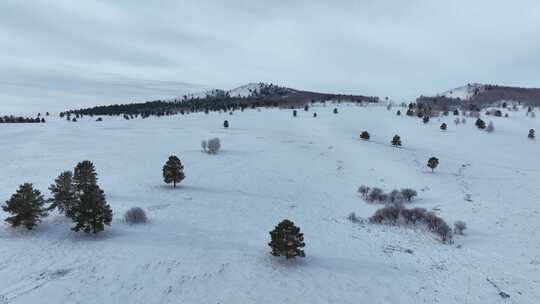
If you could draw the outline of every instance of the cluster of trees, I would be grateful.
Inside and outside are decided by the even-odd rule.
[[[311,103],[319,102],[324,103],[328,101],[343,99],[358,103],[367,102],[379,102],[377,97],[328,94],[310,92],[293,90],[275,85],[260,83],[257,89],[251,91],[248,96],[230,96],[229,92],[221,91],[216,91],[204,97],[190,97],[186,95],[181,99],[177,99],[170,101],[158,100],[141,103],[118,104],[74,110],[70,110],[60,113],[60,116],[75,121],[84,115],[93,116],[122,116],[127,119],[132,119],[137,117],[146,118],[153,116],[157,117],[181,114],[185,115],[196,112],[232,112],[238,110],[242,111],[249,108],[255,109],[261,107],[301,107]]]
[[[6,116],[0,117],[0,123],[44,123],[46,122],[45,118],[39,117],[34,118],[9,115],[11,116]]]
[[[382,189],[375,187],[369,187],[365,185],[361,185],[358,190],[362,197],[366,202],[373,203],[380,203],[385,204],[389,203],[396,204],[400,203],[411,202],[417,195],[417,191],[413,189],[409,188],[405,188],[400,190],[395,189],[388,193],[385,193]]]
[[[112,210],[106,201],[104,192],[97,184],[97,174],[91,161],[86,160],[77,164],[73,171],[65,171],[60,174],[49,188],[53,196],[46,201],[40,191],[33,188],[32,183],[26,183],[20,186],[16,193],[3,205],[3,210],[11,214],[5,221],[14,227],[21,226],[32,229],[52,210],[56,209],[60,213],[72,219],[75,225],[71,230],[89,233],[97,233],[104,230],[104,225],[110,225],[112,218]]]
[[[391,143],[392,146],[394,146],[398,147],[402,145],[400,136],[398,135],[394,135],[390,143]],[[360,135],[360,139],[365,140],[367,140],[366,141],[370,139],[370,133],[367,131],[362,131]]]
[[[414,225],[412,226],[422,225],[426,226],[428,230],[439,236],[443,242],[452,241],[453,234],[449,225],[441,218],[434,213],[430,212],[423,208],[416,208],[408,209],[401,204],[391,204],[393,205],[388,205],[376,211],[369,219],[371,223],[395,225],[401,224],[406,225]],[[465,225],[459,225],[461,233],[465,229]]]

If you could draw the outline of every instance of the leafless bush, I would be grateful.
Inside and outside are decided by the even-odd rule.
[[[461,221],[456,221],[454,224],[454,233],[456,234],[463,235],[464,229],[465,231],[467,227],[465,222]]]
[[[137,224],[146,223],[147,221],[147,217],[145,211],[141,208],[138,207],[134,207],[130,209],[124,214],[124,220],[126,223],[133,224]]]
[[[370,187],[363,185],[361,185],[358,190],[358,191],[362,196],[363,197],[365,198],[367,195],[370,189]]]
[[[403,188],[405,189],[401,189],[401,194],[403,198],[409,202],[410,202],[414,199],[413,198],[417,196],[417,191],[413,189],[409,188]]]
[[[207,149],[208,147],[208,153],[211,154],[215,154],[219,151],[221,146],[219,138],[213,138],[208,140]]]
[[[374,187],[375,188],[371,188],[371,189],[367,195],[366,200],[366,201],[374,203],[377,202],[381,203],[385,203],[386,201],[387,195],[385,195],[382,189]]]
[[[404,200],[404,198],[401,192],[395,189],[391,191],[389,195],[388,193],[388,198],[389,202],[394,203],[402,203]]]
[[[359,223],[361,222],[361,218],[356,215],[355,212],[351,212],[348,216],[347,219],[351,221],[351,222],[357,224],[355,223]]]
[[[438,235],[443,242],[451,241],[452,237],[452,231],[446,222],[432,212],[429,212],[422,208],[407,209],[401,205],[388,205],[376,211],[368,220],[372,223],[394,225],[404,224],[407,225],[425,225],[429,231]]]

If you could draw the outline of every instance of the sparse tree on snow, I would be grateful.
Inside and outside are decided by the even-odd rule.
[[[29,230],[33,229],[41,220],[41,218],[47,216],[47,210],[45,207],[45,200],[39,190],[33,188],[32,183],[26,183],[19,186],[19,188],[2,207],[2,210],[13,215],[8,217],[4,220],[15,228],[21,225],[25,227]]]
[[[446,123],[442,123],[440,127],[440,129],[444,131],[447,130],[447,124]]]
[[[528,138],[530,139],[534,139],[535,137],[535,131],[534,129],[530,129],[528,134]]]
[[[78,202],[78,198],[75,186],[73,182],[73,175],[71,171],[64,171],[55,179],[55,183],[50,186],[49,189],[51,192],[53,197],[50,200],[51,204],[48,209],[51,210],[57,208],[59,212],[64,214],[69,217],[71,217],[73,208]]]
[[[368,140],[370,139],[370,135],[367,131],[363,131],[360,136],[360,138],[364,140]]]
[[[303,233],[300,232],[300,228],[295,226],[293,222],[289,220],[285,219],[276,226],[274,230],[270,232],[271,237],[271,241],[269,245],[272,249],[272,255],[277,256],[284,256],[288,259],[297,257],[305,257],[305,254],[302,248],[305,247]]]
[[[85,189],[80,196],[79,202],[72,210],[73,214],[72,218],[76,225],[71,229],[77,232],[81,230],[86,233],[93,233],[95,234],[104,230],[104,225],[110,225],[112,218],[112,210],[106,201],[104,192],[95,184]]]
[[[435,168],[439,165],[439,161],[438,158],[434,157],[430,157],[432,158],[429,158],[427,165],[430,169],[431,167],[432,172],[433,172]]]
[[[400,146],[402,145],[400,137],[397,135],[395,135],[392,140],[391,143],[394,146]]]
[[[454,224],[454,233],[456,234],[463,235],[464,229],[465,231],[467,227],[465,222],[461,221],[456,221]]]
[[[163,167],[163,176],[165,183],[169,184],[173,182],[173,187],[176,187],[176,184],[181,182],[185,177],[183,170],[184,168],[179,158],[174,155],[169,157],[166,163]]]
[[[94,166],[92,162],[88,160],[83,161],[78,163],[74,169],[73,182],[77,191],[83,191],[87,188],[93,185],[97,185],[97,174]]]

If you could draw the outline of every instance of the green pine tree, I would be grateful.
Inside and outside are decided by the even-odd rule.
[[[48,209],[51,210],[57,208],[60,213],[64,213],[66,216],[71,217],[72,213],[72,208],[77,204],[78,198],[75,187],[73,183],[73,175],[71,171],[65,171],[58,176],[55,180],[55,183],[50,186],[49,189],[53,196],[50,200],[51,204]]]
[[[176,187],[176,184],[182,181],[185,177],[183,170],[184,168],[179,158],[174,155],[169,157],[166,163],[163,167],[163,174],[164,182],[168,184],[173,183],[173,187]]]
[[[41,218],[47,216],[47,211],[45,207],[45,200],[39,190],[33,189],[33,185],[30,183],[25,183],[19,187],[19,189],[11,197],[2,208],[4,211],[13,215],[4,220],[14,227],[23,226],[30,230],[34,228],[41,220]]]
[[[106,201],[104,192],[96,185],[90,185],[81,193],[79,202],[72,208],[72,218],[76,225],[71,229],[75,231],[81,231],[88,233],[97,233],[104,230],[104,225],[110,225],[112,218],[112,210]]]
[[[97,174],[94,166],[92,162],[88,160],[83,161],[78,163],[74,169],[73,182],[77,191],[81,192],[93,185],[97,185]]]
[[[293,222],[289,220],[285,219],[280,223],[276,226],[274,230],[270,232],[271,237],[271,241],[268,245],[272,248],[272,255],[277,256],[284,256],[288,259],[298,257],[305,257],[305,254],[302,248],[305,246],[304,240],[303,233],[300,232],[300,228],[295,226]]]

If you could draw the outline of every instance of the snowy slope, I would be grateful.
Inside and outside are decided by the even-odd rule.
[[[462,100],[467,100],[471,98],[474,94],[474,90],[477,89],[481,90],[484,86],[484,85],[476,83],[472,83],[474,84],[469,84],[449,90],[442,93],[438,94],[438,96],[443,96],[449,98],[459,98]]]
[[[314,107],[294,118],[289,110],[248,110],[231,115],[216,113],[129,120],[106,117],[102,124],[86,117],[76,124],[54,119],[44,125],[0,125],[0,152],[2,156],[0,199],[7,200],[21,182],[31,181],[44,192],[61,171],[72,168],[81,159],[93,160],[115,217],[112,226],[96,237],[70,232],[71,222],[53,213],[35,231],[27,232],[0,224],[0,303],[92,303],[479,303],[537,303],[540,296],[540,199],[538,154],[540,142],[526,139],[528,128],[540,129],[540,120],[526,118],[523,112],[510,112],[510,118],[492,118],[497,129],[492,135],[475,129],[472,121],[456,127],[449,116],[423,124],[416,118],[398,116],[382,107],[360,107],[341,103],[338,115],[332,114],[333,105]],[[462,219],[470,226],[466,236],[457,236],[453,245],[442,244],[432,234],[419,230],[351,223],[345,217],[352,211],[367,219],[378,207],[364,203],[355,192],[360,183],[385,189],[412,187],[419,190],[419,198],[412,206],[434,209],[450,223]],[[305,234],[307,257],[290,262],[270,256],[268,232],[284,217],[293,220]],[[177,190],[162,184],[161,167],[171,153],[176,153],[185,165],[186,179]],[[151,223],[132,227],[122,222],[122,214],[133,205],[145,208]],[[200,153],[200,140],[219,135],[224,150],[216,156]],[[432,175],[424,164],[430,156],[437,156],[442,164]],[[504,302],[486,279],[490,279],[512,297]],[[394,134],[402,136],[403,148],[393,148],[388,143]],[[367,129],[373,137],[369,142],[359,141],[358,134]],[[441,132],[438,127],[445,120],[449,131]],[[226,118],[232,124],[228,130],[221,127]],[[463,199],[466,193],[472,195],[472,203]],[[319,118],[311,118],[312,111],[317,111]]]

